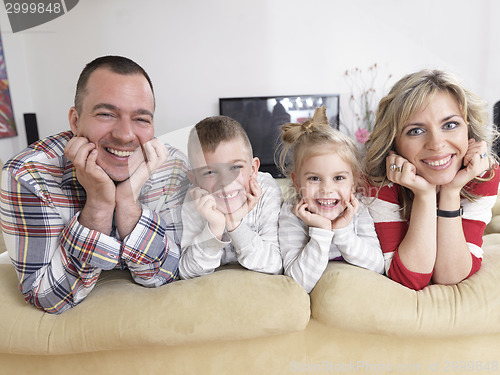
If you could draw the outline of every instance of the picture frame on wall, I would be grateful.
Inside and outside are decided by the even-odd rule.
[[[0,138],[12,137],[17,135],[17,130],[14,117],[7,74],[4,53],[3,42],[0,33]]]

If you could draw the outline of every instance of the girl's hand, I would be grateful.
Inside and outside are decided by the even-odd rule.
[[[354,216],[359,209],[360,205],[354,193],[351,192],[350,201],[344,201],[346,208],[341,216],[331,222],[331,229],[338,229],[347,227],[351,222]]]
[[[293,209],[293,213],[307,225],[310,227],[323,228],[321,229],[331,230],[332,225],[330,220],[318,214],[313,213],[308,210],[308,204],[302,198]]]
[[[416,174],[416,167],[406,159],[392,151],[390,151],[386,159],[386,168],[387,178],[392,182],[410,189],[415,195],[432,191],[434,194],[436,190],[436,186],[430,184],[422,177]]]
[[[464,168],[460,169],[453,180],[448,184],[442,188],[460,190],[470,181],[490,168],[490,164],[487,149],[487,145],[485,141],[477,141],[473,139],[470,139],[468,149],[464,157],[463,162]]]

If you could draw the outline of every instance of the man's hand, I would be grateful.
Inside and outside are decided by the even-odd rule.
[[[164,144],[155,138],[141,146],[141,150],[136,150],[144,155],[144,160],[131,175],[128,179],[117,184],[116,189],[115,203],[116,207],[116,223],[119,234],[123,238],[131,232],[139,220],[142,214],[142,206],[138,200],[142,188],[145,183],[158,168],[165,163],[169,154]]]
[[[96,164],[97,156],[98,152],[94,144],[89,142],[88,138],[76,136],[72,138],[65,147],[65,154],[75,167],[76,171],[76,175],[79,182],[84,188],[87,194],[87,203],[89,200],[95,200],[114,208],[115,200],[115,186],[113,182],[104,170],[100,166]]]
[[[168,157],[168,151],[163,143],[157,139],[154,138],[142,146],[140,150],[135,151],[142,153],[144,159],[134,172],[133,171],[129,178],[117,185],[116,200],[116,204],[120,205],[125,203],[129,205],[135,204],[138,200],[142,188],[145,183],[150,177],[154,171],[164,164]]]
[[[207,221],[211,232],[221,241],[225,226],[225,219],[224,214],[217,209],[217,204],[214,197],[207,191],[199,187],[195,187],[189,192],[193,200],[193,202],[196,209]]]
[[[262,194],[262,190],[255,177],[251,177],[249,182],[249,186],[250,190],[247,194],[247,201],[238,209],[235,212],[225,215],[226,229],[229,232],[235,230],[241,223],[243,219],[250,211],[254,209],[258,202]]]
[[[76,136],[69,141],[65,148],[65,153],[69,160],[73,162],[78,180],[85,190],[87,195],[85,206],[80,214],[79,221],[83,226],[106,234],[110,234],[112,227],[112,220],[115,207],[115,184],[101,167],[96,164],[97,156],[97,150],[95,145],[86,138]]]

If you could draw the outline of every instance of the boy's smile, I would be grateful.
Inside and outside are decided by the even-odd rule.
[[[194,175],[196,184],[203,189],[212,194],[216,201],[217,209],[224,214],[229,214],[234,212],[243,206],[247,200],[247,193],[250,192],[249,182],[251,177],[257,175],[259,163],[257,158],[251,158],[250,154],[242,140],[238,138],[221,142],[213,152],[199,152],[193,159]]]

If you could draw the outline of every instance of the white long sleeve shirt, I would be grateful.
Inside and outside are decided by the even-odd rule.
[[[360,201],[360,208],[346,228],[336,229],[332,231],[308,226],[291,211],[297,201],[293,198],[286,201],[282,206],[279,221],[279,238],[280,248],[283,260],[284,274],[293,278],[309,293],[313,289],[325,270],[329,261],[342,259],[351,264],[381,273],[384,273],[384,259],[374,226],[373,220],[364,204]]]
[[[219,266],[230,263],[239,263],[247,269],[270,274],[278,274],[282,272],[282,261],[279,249],[278,236],[278,221],[282,197],[281,189],[271,175],[267,173],[259,172],[256,180],[262,189],[262,194],[256,206],[243,219],[240,225],[233,232],[225,232],[221,241],[213,235],[210,230],[206,219],[195,208],[189,193],[187,194],[182,209],[183,233],[181,243],[182,252],[179,264],[179,273],[182,279],[187,279],[211,273]]]

